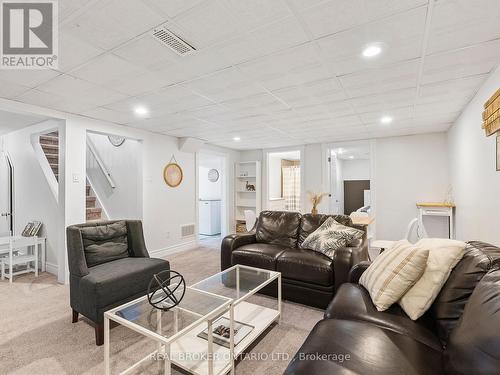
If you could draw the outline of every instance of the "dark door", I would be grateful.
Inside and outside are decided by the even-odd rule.
[[[344,214],[348,215],[353,212],[364,206],[364,190],[370,190],[370,180],[349,180],[344,182]]]

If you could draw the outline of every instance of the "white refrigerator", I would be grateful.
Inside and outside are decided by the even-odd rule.
[[[216,235],[221,233],[221,200],[199,200],[199,233],[203,235]]]

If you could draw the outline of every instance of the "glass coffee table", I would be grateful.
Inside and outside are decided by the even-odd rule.
[[[206,374],[210,375],[234,373],[235,359],[247,348],[274,322],[279,323],[281,315],[281,273],[240,265],[236,265],[186,288],[184,296],[179,304],[166,311],[152,307],[144,296],[105,312],[104,317],[104,346],[105,370],[107,375],[111,374],[110,351],[110,320],[118,323],[156,342],[156,350],[120,372],[120,374],[136,373],[148,361],[157,360],[164,374],[170,374],[172,364],[192,374]],[[276,309],[262,306],[248,301],[251,296],[275,280],[277,284],[277,294]],[[179,299],[181,291],[180,287],[174,293]],[[172,284],[169,288],[174,289],[176,285]]]

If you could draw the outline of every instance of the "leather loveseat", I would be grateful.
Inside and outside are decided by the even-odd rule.
[[[426,374],[482,374],[500,374],[500,249],[481,242],[469,242],[464,256],[454,269],[430,309],[418,321],[412,321],[396,303],[383,313],[376,310],[367,291],[357,283],[368,262],[355,265],[350,274],[350,283],[343,284],[326,310],[323,320],[317,323],[285,371],[285,375],[338,374]]]
[[[302,248],[302,244],[309,234],[315,231],[330,215],[313,214],[302,214],[295,212],[271,211],[263,211],[260,215],[254,230],[248,233],[229,235],[223,239],[221,249],[221,269],[223,270],[237,264],[278,271],[282,273],[282,298],[320,308],[326,307],[341,284],[347,281],[349,271],[352,266],[360,262],[368,259],[366,232],[362,239],[358,240],[346,247],[335,251],[333,259],[315,251]],[[339,215],[331,215],[335,220],[344,225],[355,227],[349,216]],[[276,295],[276,286],[272,284],[262,290],[264,294]]]

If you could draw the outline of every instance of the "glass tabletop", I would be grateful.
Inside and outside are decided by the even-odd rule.
[[[236,265],[218,274],[214,275],[195,284],[190,286],[190,288],[229,298],[234,300],[242,298],[252,291],[262,288],[278,276],[278,272],[250,267],[240,265]]]
[[[169,337],[174,335],[196,322],[205,319],[219,310],[221,314],[227,310],[223,307],[228,305],[230,300],[224,297],[210,294],[199,290],[192,289],[188,287],[185,291],[184,295],[181,299],[182,289],[177,289],[174,293],[176,300],[182,299],[177,306],[173,307],[173,300],[168,298],[164,299],[165,294],[160,290],[153,301],[157,303],[160,308],[172,307],[167,311],[153,307],[149,302],[147,296],[141,298],[109,311],[110,313],[137,325],[149,331],[155,332],[165,337]]]

